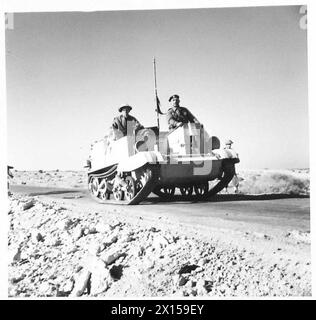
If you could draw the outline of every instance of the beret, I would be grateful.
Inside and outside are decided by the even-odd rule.
[[[179,96],[175,94],[171,96],[168,101],[170,102],[173,98],[178,98],[179,100]]]

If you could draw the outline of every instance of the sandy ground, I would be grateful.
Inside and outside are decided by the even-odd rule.
[[[85,172],[65,172],[55,171],[13,172],[14,177],[11,183],[21,187],[13,187],[9,200],[8,220],[9,224],[8,246],[9,250],[9,296],[14,297],[80,297],[183,297],[246,296],[311,296],[311,259],[310,252],[309,215],[305,214],[309,204],[308,199],[281,199],[269,206],[272,200],[257,202],[254,214],[258,217],[273,211],[273,206],[279,206],[280,210],[275,210],[275,217],[270,215],[257,221],[241,218],[241,211],[232,218],[228,217],[238,212],[237,205],[217,203],[213,205],[203,204],[195,210],[200,213],[190,220],[184,204],[169,205],[164,203],[135,206],[131,208],[101,205],[85,198],[85,193],[81,191],[86,185]],[[309,194],[309,179],[307,170],[273,171],[240,172],[241,181],[239,191],[247,195],[247,190],[262,187],[266,192],[301,196]],[[209,215],[203,215],[201,208],[208,205]],[[228,216],[221,217],[219,212],[224,206]],[[30,192],[31,186],[37,186],[41,192]],[[266,206],[263,213],[258,212],[258,207]],[[193,204],[186,204],[186,208],[194,208]],[[242,208],[248,207],[251,199]],[[251,209],[246,213],[251,217]]]

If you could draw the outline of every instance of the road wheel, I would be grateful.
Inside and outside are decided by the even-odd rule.
[[[169,196],[173,196],[175,192],[175,187],[164,187],[163,190],[164,195],[168,197]]]
[[[124,193],[121,188],[115,188],[113,191],[113,196],[116,201],[120,201],[124,199]]]
[[[193,186],[189,186],[185,187],[181,187],[179,188],[182,195],[183,196],[191,196],[193,192]]]
[[[126,187],[125,196],[128,201],[132,200],[135,197],[136,193],[136,184],[134,180],[131,176],[127,176],[125,180],[126,184]]]
[[[92,195],[95,195],[93,196],[98,197],[99,193],[99,183],[98,178],[94,177],[92,177],[89,183],[89,189]]]
[[[208,182],[200,184],[194,186],[194,190],[195,194],[199,196],[203,196],[207,194],[209,187]]]

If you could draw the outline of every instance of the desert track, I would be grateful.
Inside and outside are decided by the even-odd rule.
[[[171,200],[163,200],[151,194],[147,201],[143,202],[139,205],[126,208],[124,207],[112,205],[104,205],[97,203],[89,196],[88,191],[84,189],[54,188],[23,186],[11,186],[11,192],[33,196],[37,196],[47,198],[58,199],[103,212],[113,209],[119,210],[132,217],[148,216],[171,218],[187,224],[213,227],[217,225],[222,228],[229,228],[243,232],[256,231],[278,234],[279,231],[286,231],[293,229],[305,232],[310,231],[310,200],[308,196],[294,196],[281,194],[249,195],[238,195],[224,194],[215,196],[206,201],[198,202],[189,200],[185,201],[178,196]]]

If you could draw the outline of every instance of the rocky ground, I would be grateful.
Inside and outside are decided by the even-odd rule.
[[[216,237],[205,236],[166,226],[158,228],[141,220],[131,221],[114,212],[110,212],[105,216],[96,212],[86,212],[61,206],[54,201],[48,202],[22,197],[11,196],[11,204],[9,214],[10,229],[9,236],[9,297],[57,296],[62,297],[94,296],[126,296],[130,297],[147,296],[298,296],[311,295],[311,272],[310,259],[300,255],[289,255],[284,251],[274,257],[238,246],[227,244]],[[289,239],[307,246],[310,240],[305,234],[288,234]]]
[[[155,221],[139,216],[133,218],[122,213],[120,207],[108,209],[105,214],[82,206],[73,199],[67,200],[36,196],[32,197],[15,193],[9,196],[9,208],[8,212],[9,232],[8,242],[9,254],[9,297],[154,297],[159,296],[166,297],[271,296],[311,296],[311,266],[309,233],[295,231],[287,233],[285,242],[275,242],[263,234],[250,234],[245,231],[239,241],[238,235],[224,230],[215,231],[196,229],[159,219]],[[65,174],[53,170],[53,172],[21,173],[14,172],[16,183],[24,184],[39,183],[70,187],[83,185],[85,178],[83,173],[69,172]]]

